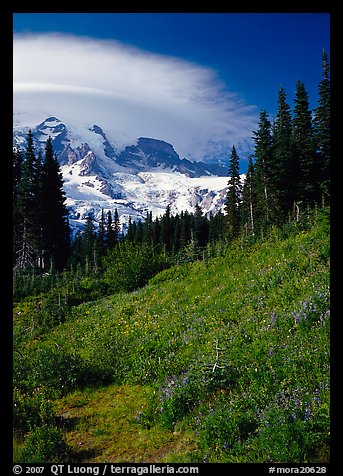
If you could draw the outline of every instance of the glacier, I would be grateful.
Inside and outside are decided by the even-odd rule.
[[[219,165],[207,164],[203,162],[193,162],[185,158],[181,159],[172,145],[160,139],[146,138],[139,138],[124,145],[126,141],[117,141],[96,124],[68,124],[53,116],[47,117],[35,125],[24,115],[16,114],[13,118],[13,146],[25,149],[28,130],[32,131],[35,149],[44,152],[46,140],[51,137],[54,150],[58,159],[63,179],[70,224],[74,233],[81,229],[89,215],[98,223],[103,209],[105,213],[116,209],[124,232],[130,219],[134,221],[145,219],[147,213],[151,211],[154,218],[163,215],[169,204],[172,215],[183,211],[194,212],[196,204],[200,207],[205,215],[214,214],[224,210],[227,187],[229,179],[226,168]]]

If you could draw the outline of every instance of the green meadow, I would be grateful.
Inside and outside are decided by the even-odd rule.
[[[17,462],[285,462],[329,463],[330,414],[330,240],[328,211],[324,209],[313,216],[307,225],[290,225],[280,229],[274,227],[266,237],[249,244],[238,240],[226,246],[218,246],[200,260],[177,264],[154,275],[145,286],[130,292],[119,292],[101,297],[101,292],[93,294],[95,299],[73,305],[49,326],[39,313],[47,312],[47,293],[25,298],[16,303],[14,315],[14,455]]]

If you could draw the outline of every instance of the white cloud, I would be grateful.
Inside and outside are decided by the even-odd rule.
[[[110,40],[102,40],[55,33],[15,35],[14,40],[14,112],[27,113],[33,117],[52,115],[66,121],[82,123],[90,127],[95,123],[101,126],[110,137],[122,139],[122,145],[141,136],[159,138],[171,143],[182,157],[203,160],[206,156],[214,158],[224,152],[227,157],[233,144],[242,153],[251,145],[251,136],[257,121],[257,112],[255,106],[248,106],[233,93],[229,92],[213,70],[176,58],[150,53]]]

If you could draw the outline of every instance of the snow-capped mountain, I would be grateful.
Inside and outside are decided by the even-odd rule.
[[[98,221],[102,210],[106,211],[117,209],[121,222],[125,226],[130,216],[134,220],[145,218],[147,211],[152,211],[153,216],[161,216],[166,208],[170,204],[172,214],[187,210],[193,212],[195,205],[199,205],[205,213],[216,212],[223,209],[228,179],[226,167],[181,159],[171,144],[160,140],[143,137],[139,138],[132,145],[118,146],[116,140],[108,136],[99,125],[85,126],[65,124],[55,117],[49,117],[34,127],[25,125],[18,115],[14,119],[13,145],[25,149],[28,130],[32,130],[35,149],[44,152],[46,140],[51,137],[54,150],[60,163],[69,212],[70,224],[77,229],[85,222],[86,217],[90,214]]]

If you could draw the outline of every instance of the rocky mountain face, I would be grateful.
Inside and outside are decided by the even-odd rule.
[[[195,205],[200,205],[205,213],[214,213],[223,208],[228,178],[226,168],[216,165],[190,161],[179,156],[172,145],[162,140],[144,137],[138,138],[135,144],[125,146],[120,149],[106,134],[100,126],[94,125],[90,128],[64,124],[57,117],[49,117],[32,129],[35,150],[44,152],[46,140],[50,137],[62,171],[71,224],[76,229],[83,224],[88,214],[92,215],[95,220],[99,219],[101,211],[117,209],[124,228],[130,216],[134,219],[144,219],[147,211],[152,211],[154,216],[163,214],[168,204],[174,214],[183,210],[194,211]],[[28,129],[25,125],[15,122],[13,140],[13,146],[25,149]]]

